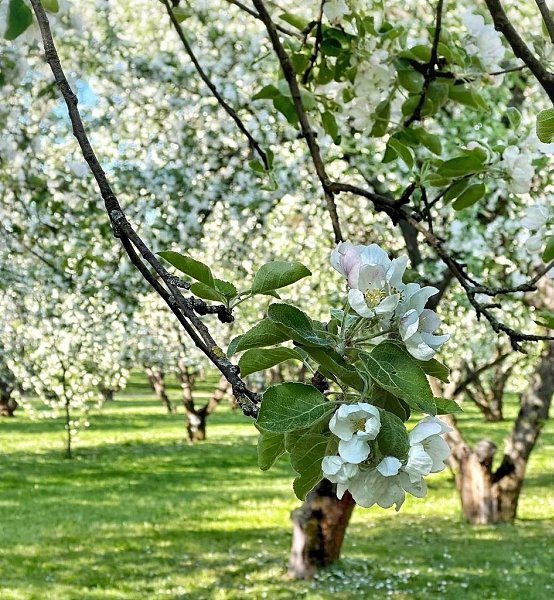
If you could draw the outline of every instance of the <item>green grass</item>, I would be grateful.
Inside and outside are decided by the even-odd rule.
[[[537,600],[554,597],[552,524],[554,501],[551,495],[554,436],[552,424],[547,424],[531,462],[520,506],[520,519],[515,526],[471,527],[461,522],[457,497],[448,472],[432,477],[426,500],[409,499],[399,514],[379,509],[357,509],[347,535],[342,560],[310,582],[289,581],[284,572],[290,543],[289,513],[298,503],[291,491],[291,471],[285,459],[267,474],[256,468],[256,431],[240,414],[223,405],[209,420],[207,442],[191,446],[186,441],[182,415],[167,415],[150,394],[145,382],[136,378],[126,393],[91,419],[91,428],[80,435],[74,461],[62,458],[64,436],[61,420],[30,420],[24,415],[0,421],[0,599],[5,600],[171,599],[304,598],[487,599],[491,598]],[[486,433],[500,443],[510,423],[484,425],[472,410],[462,418],[472,440]],[[513,398],[507,414],[514,415]]]

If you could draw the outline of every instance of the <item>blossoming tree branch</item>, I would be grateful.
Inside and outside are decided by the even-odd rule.
[[[418,23],[413,34],[378,2],[363,4],[334,0],[320,2],[311,21],[293,11],[273,16],[262,0],[253,0],[253,8],[232,2],[266,29],[274,77],[253,94],[250,112],[261,106],[302,139],[320,185],[336,241],[330,263],[344,278],[344,285],[325,323],[280,298],[280,291],[311,275],[303,263],[275,260],[262,265],[245,285],[217,278],[209,265],[172,249],[155,254],[130,223],[92,147],[74,92],[61,65],[46,10],[63,21],[63,11],[56,0],[30,0],[41,34],[44,52],[67,108],[75,136],[99,188],[114,232],[143,279],[161,296],[194,343],[227,378],[245,415],[255,417],[259,432],[259,464],[264,470],[286,451],[297,474],[293,488],[301,499],[324,478],[335,483],[339,498],[348,490],[358,504],[400,508],[407,492],[420,498],[426,494],[425,476],[443,469],[449,451],[441,436],[451,430],[437,415],[458,412],[457,403],[434,395],[427,377],[448,381],[449,369],[434,357],[449,336],[440,332],[441,320],[427,304],[442,296],[454,278],[460,285],[473,309],[518,350],[524,342],[550,340],[554,316],[546,310],[539,321],[517,330],[503,312],[503,300],[533,291],[554,267],[553,212],[550,204],[532,204],[523,208],[520,197],[530,191],[537,166],[546,165],[547,147],[554,135],[550,107],[536,107],[538,139],[520,145],[521,113],[512,101],[499,125],[488,115],[478,127],[465,117],[465,127],[445,140],[440,133],[466,111],[491,112],[490,100],[513,74],[528,70],[550,98],[550,46],[535,39],[530,49],[507,19],[500,3],[487,2],[491,14],[447,12],[445,2],[438,0],[431,23]],[[493,213],[505,198],[511,198],[513,208],[527,232],[512,258],[521,270],[503,273],[493,285],[480,280],[483,269],[496,276],[495,267],[469,266],[449,235],[483,203]],[[187,38],[187,21],[194,13],[183,2],[162,0],[161,5],[203,83],[243,136],[253,155],[246,169],[259,175],[262,189],[278,191],[279,144],[263,147],[247,125],[247,119],[225,99]],[[344,241],[340,200],[354,197],[359,211],[372,211],[400,229],[413,267],[407,272],[408,256],[376,245],[367,232],[362,246]],[[216,315],[223,326],[233,321],[236,308],[262,296],[274,298],[260,322],[233,339],[224,353],[205,323],[206,316]],[[286,361],[297,361],[313,372],[312,383],[287,382],[267,388],[262,395],[250,390],[243,377]],[[10,0],[5,37],[14,41],[33,25],[33,15],[25,0]],[[445,267],[424,278],[417,271],[424,252],[426,260],[439,259]],[[409,432],[406,424],[413,411],[425,415]],[[462,36],[448,30],[450,23],[466,27]],[[514,54],[506,58],[507,46],[494,27],[504,35]],[[548,32],[551,17],[542,16]],[[237,365],[230,359],[241,351]],[[475,134],[485,124],[486,135]],[[516,92],[506,85],[506,96]]]

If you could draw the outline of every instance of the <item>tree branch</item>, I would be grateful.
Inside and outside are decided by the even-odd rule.
[[[540,11],[545,25],[549,36],[552,43],[554,44],[554,20],[545,0],[535,0],[536,3]]]
[[[424,75],[424,81],[419,100],[411,116],[404,122],[404,126],[409,127],[415,121],[421,121],[421,111],[423,107],[430,84],[435,80],[437,75],[435,69],[438,59],[438,48],[442,24],[442,16],[444,0],[438,0],[436,11],[436,16],[434,36],[431,51],[430,59],[426,67]]]
[[[237,7],[241,10],[249,14],[260,21],[260,15],[254,10],[250,8],[241,2],[237,0],[224,0],[227,2]],[[282,33],[289,36],[298,38],[302,40],[302,34],[286,28],[278,24],[275,24],[276,29]]]
[[[545,68],[533,53],[519,34],[510,21],[504,10],[500,0],[485,0],[495,26],[496,30],[502,33],[512,48],[514,54],[526,64],[554,104],[554,75]]]
[[[266,170],[270,170],[270,165],[266,154],[258,143],[248,130],[236,112],[221,95],[215,85],[211,80],[200,64],[194,52],[185,35],[182,27],[176,18],[171,6],[168,0],[162,0],[172,24],[199,76],[212,93],[219,104],[233,120],[240,131],[244,134],[253,150],[257,153],[263,163]]]
[[[308,146],[316,172],[320,180],[324,192],[327,208],[330,215],[336,243],[344,240],[335,203],[334,193],[330,186],[330,180],[325,167],[316,138],[315,133],[312,129],[302,100],[295,70],[289,57],[281,42],[275,25],[262,0],[253,0],[254,5],[266,27],[273,47],[278,59],[289,87],[302,132]]]
[[[116,237],[119,237],[132,262],[150,284],[164,299],[199,348],[226,377],[233,387],[233,391],[245,415],[256,416],[260,399],[259,395],[249,389],[240,377],[238,368],[229,361],[214,340],[205,325],[196,315],[189,302],[183,297],[172,276],[164,267],[129,224],[121,207],[92,148],[77,106],[78,99],[71,88],[63,70],[52,36],[47,16],[40,0],[30,0],[40,28],[44,48],[45,56],[66,104],[75,137],[81,149],[83,156],[92,172],[100,191]],[[163,282],[165,287],[152,275],[148,268],[133,249],[137,248],[144,259],[154,270]]]

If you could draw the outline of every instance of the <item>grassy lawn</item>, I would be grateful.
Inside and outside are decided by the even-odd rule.
[[[74,460],[62,459],[63,427],[60,420],[30,420],[24,415],[0,421],[0,599],[5,600],[171,599],[304,598],[486,599],[490,598],[540,600],[554,597],[554,546],[552,542],[554,507],[552,492],[554,460],[554,427],[548,422],[532,460],[520,507],[520,519],[515,526],[473,528],[461,522],[457,497],[448,472],[432,477],[427,499],[409,498],[399,514],[379,509],[357,509],[348,533],[341,562],[311,582],[290,581],[284,574],[290,541],[289,513],[298,503],[291,490],[291,469],[283,459],[270,472],[262,473],[256,467],[256,432],[244,417],[222,405],[208,423],[208,441],[191,447],[186,441],[182,415],[168,415],[152,397],[144,381],[138,376],[124,394],[91,419],[91,428],[80,435]],[[471,409],[462,419],[471,440],[486,433],[500,444],[509,423],[484,425]],[[516,411],[512,399],[507,416]]]

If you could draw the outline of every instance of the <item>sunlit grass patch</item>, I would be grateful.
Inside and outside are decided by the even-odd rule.
[[[2,454],[0,549],[0,599],[28,600],[180,598],[203,599],[275,598],[346,599],[352,598],[471,599],[543,600],[554,595],[552,538],[554,509],[551,496],[554,436],[548,423],[529,467],[529,475],[521,502],[521,520],[514,526],[472,528],[461,521],[457,496],[448,471],[430,478],[430,493],[425,500],[410,498],[399,514],[375,508],[356,511],[345,542],[343,559],[310,582],[293,582],[284,575],[290,542],[289,512],[298,504],[291,491],[291,470],[285,458],[267,473],[256,467],[256,432],[246,419],[223,404],[209,420],[207,441],[193,446],[188,443],[182,414],[168,415],[137,376],[128,391],[91,418],[92,426],[80,436],[74,461],[63,459],[63,427],[60,420],[31,421],[24,415],[0,422],[0,450]],[[510,425],[508,421],[487,427],[471,409],[461,417],[471,440],[486,433],[500,444]],[[169,388],[171,397],[178,405],[179,391],[175,385]],[[208,394],[213,381],[208,381],[202,393]],[[515,412],[512,398],[507,414]]]

